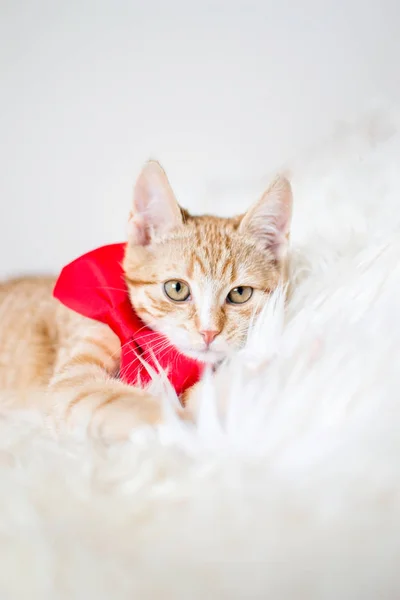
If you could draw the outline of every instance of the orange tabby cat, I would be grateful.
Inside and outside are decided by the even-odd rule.
[[[178,206],[164,171],[156,162],[148,162],[136,182],[128,230],[128,244],[123,267],[133,306],[145,324],[165,335],[182,353],[216,365],[244,343],[251,318],[261,310],[269,294],[286,275],[288,241],[292,202],[291,186],[285,178],[278,178],[255,205],[243,216],[225,219],[213,216],[192,216]],[[155,424],[162,420],[161,402],[147,390],[126,385],[117,379],[120,350],[119,340],[107,326],[90,320],[71,311],[52,298],[53,278],[26,278],[9,281],[0,286],[0,389],[26,390],[44,387],[48,390],[46,411],[58,425],[99,435],[106,439],[124,439],[135,426],[142,423]],[[185,401],[190,403],[190,390],[185,395]]]

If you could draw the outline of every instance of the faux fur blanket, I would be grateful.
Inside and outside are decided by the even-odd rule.
[[[143,429],[133,433],[131,443],[108,449],[85,442],[53,439],[43,426],[27,416],[3,411],[0,426],[0,599],[143,600],[252,599],[297,600],[400,599],[400,363],[398,355],[400,344],[400,121],[396,113],[386,111],[369,115],[293,167],[295,210],[292,239],[294,285],[285,315],[279,295],[275,296],[251,336],[247,348],[219,375],[216,384],[206,383],[197,427],[184,426],[171,417],[166,396],[167,424],[157,430]],[[224,406],[224,418],[218,417],[218,406]]]

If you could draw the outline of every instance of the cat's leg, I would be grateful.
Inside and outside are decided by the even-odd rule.
[[[183,411],[182,416],[183,420],[194,423],[196,420],[199,406],[200,398],[202,393],[203,387],[203,381],[199,381],[189,388],[184,391],[180,397],[180,401],[183,406]]]
[[[214,389],[215,401],[215,407],[218,414],[222,419],[226,413],[228,400],[223,386],[221,387],[222,380],[218,379],[218,367],[216,366],[212,375],[211,383],[209,379],[202,379],[189,388],[180,396],[180,400],[183,406],[183,413],[180,418],[188,422],[197,422],[198,414],[202,404],[204,393],[208,396],[210,392],[209,388],[210,382]],[[208,385],[208,390],[203,387]]]
[[[49,416],[59,430],[83,432],[109,441],[126,439],[134,427],[143,424],[154,425],[162,421],[162,409],[160,401],[145,390],[126,385],[115,378],[119,366],[120,352],[120,343],[116,335],[105,325],[91,323],[74,334],[69,342],[61,347],[48,390],[51,409]]]

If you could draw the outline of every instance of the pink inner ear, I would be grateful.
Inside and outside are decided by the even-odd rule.
[[[275,214],[269,211],[268,208],[261,205],[258,212],[252,214],[245,224],[244,229],[261,242],[265,248],[270,250],[277,259],[281,258],[285,251],[285,246],[287,243],[289,221],[286,214]]]
[[[143,217],[139,214],[134,215],[130,213],[127,226],[127,236],[130,243],[134,245],[138,245],[145,246],[150,243],[150,233],[148,228]]]

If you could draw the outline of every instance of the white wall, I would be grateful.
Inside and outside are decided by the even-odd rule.
[[[0,5],[0,113],[1,151],[0,274],[31,270],[55,270],[78,254],[98,245],[122,239],[134,177],[144,160],[151,156],[161,159],[184,206],[226,212],[226,206],[218,206],[219,190],[228,187],[243,189],[251,181],[258,181],[283,161],[330,130],[337,119],[353,115],[378,94],[400,100],[400,3],[396,0],[274,0],[206,2],[96,0],[67,1],[3,0]]]

